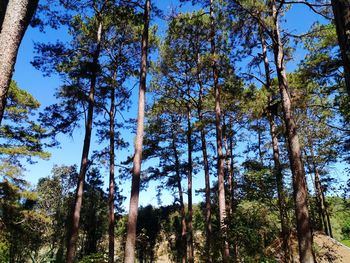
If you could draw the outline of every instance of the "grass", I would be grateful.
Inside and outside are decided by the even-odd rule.
[[[350,247],[350,239],[346,239],[348,240],[343,240],[340,242],[346,246]]]

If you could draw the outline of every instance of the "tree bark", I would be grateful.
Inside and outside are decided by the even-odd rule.
[[[300,263],[313,263],[315,261],[312,249],[312,233],[309,218],[308,203],[307,198],[308,194],[307,190],[304,166],[302,160],[297,128],[294,119],[289,89],[284,61],[284,55],[283,44],[280,37],[279,18],[275,0],[271,1],[273,23],[272,36],[274,56],[279,87],[282,102],[283,114],[286,127],[286,134],[288,143],[290,164],[293,180],[293,195],[294,195],[297,229]]]
[[[210,8],[211,30],[211,48],[212,64],[213,78],[215,94],[215,121],[216,133],[217,155],[217,164],[218,182],[219,204],[219,211],[220,229],[223,247],[222,256],[224,263],[228,263],[230,254],[229,249],[229,245],[227,237],[226,212],[225,192],[224,177],[224,157],[222,147],[222,137],[221,114],[221,88],[219,84],[219,78],[217,66],[216,52],[215,39],[215,24],[214,11],[213,0],[210,0]]]
[[[112,87],[111,94],[111,102],[109,115],[110,121],[110,129],[109,131],[110,147],[109,151],[110,163],[109,190],[108,202],[109,212],[108,210],[109,224],[109,241],[108,262],[110,263],[114,263],[114,233],[115,217],[114,213],[115,187],[115,164],[114,166],[115,158],[115,130],[114,132],[115,126],[115,89],[116,88]]]
[[[3,12],[5,6],[5,2],[2,2],[1,7],[2,9],[0,15],[4,17],[1,25],[0,40],[0,125],[2,120],[6,103],[6,99],[14,68],[20,44],[38,5],[38,0],[10,0],[7,5],[6,12]]]
[[[271,142],[273,151],[274,169],[274,173],[276,180],[277,191],[278,197],[278,204],[279,208],[281,225],[282,241],[282,246],[284,254],[284,262],[290,262],[289,238],[289,234],[288,219],[286,205],[286,199],[285,192],[283,184],[283,180],[282,167],[280,162],[280,158],[278,136],[276,128],[275,120],[275,116],[272,111],[273,103],[272,99],[272,95],[269,95],[267,111],[267,117],[269,122],[270,128]],[[270,72],[270,66],[267,54],[267,46],[265,38],[263,33],[261,27],[259,27],[259,32],[261,40],[262,48],[262,53],[264,65],[265,75],[265,85],[268,91],[272,93],[271,79]]]
[[[128,221],[126,245],[125,246],[125,256],[124,263],[134,263],[135,259],[135,253],[136,233],[138,210],[140,184],[140,180],[142,156],[143,137],[144,129],[145,101],[146,84],[147,66],[148,43],[149,33],[148,34],[150,18],[150,0],[146,0],[144,8],[144,27],[142,35],[142,47],[140,75],[139,94],[138,108],[137,127],[134,158],[132,182]]]
[[[345,79],[346,87],[348,95],[350,96],[350,0],[332,0],[331,2],[334,15],[334,20],[336,27],[337,35],[341,53],[343,63]]]
[[[92,127],[93,123],[94,100],[96,84],[97,77],[97,73],[95,70],[98,68],[101,45],[102,29],[102,23],[100,22],[98,26],[97,34],[96,49],[93,55],[93,60],[94,70],[92,73],[90,84],[90,89],[88,99],[88,111],[87,118],[85,126],[85,132],[83,149],[79,174],[77,188],[76,190],[75,203],[72,221],[72,226],[70,235],[68,240],[67,251],[67,263],[72,263],[74,260],[79,228],[81,207],[82,207],[83,191],[88,164],[88,158],[91,140]]]
[[[186,106],[187,110],[187,133],[188,155],[188,165],[187,169],[188,173],[188,206],[187,237],[188,262],[193,263],[194,259],[193,238],[193,233],[192,220],[193,216],[192,199],[192,168],[192,143],[191,139],[192,135],[191,126],[191,111],[190,104],[188,101]],[[189,94],[189,89],[188,92]]]

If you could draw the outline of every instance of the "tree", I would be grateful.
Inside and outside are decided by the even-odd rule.
[[[239,7],[242,7],[251,17],[254,21],[260,24],[271,39],[273,53],[282,105],[283,115],[284,122],[286,126],[286,139],[288,143],[289,156],[290,160],[290,165],[293,177],[294,198],[299,246],[300,262],[314,262],[314,256],[312,250],[312,235],[307,204],[307,192],[304,166],[301,157],[301,151],[297,128],[293,111],[291,97],[286,72],[285,63],[286,55],[285,46],[282,40],[279,21],[281,16],[281,12],[284,7],[284,2],[268,1],[266,5],[262,2],[252,4],[245,1],[236,1]],[[266,14],[262,19],[260,15],[262,11]],[[255,12],[259,10],[261,12]]]
[[[41,44],[37,45],[37,50],[42,54],[34,59],[33,65],[44,70],[46,74],[57,73],[65,78],[66,83],[56,95],[62,100],[61,105],[53,105],[47,108],[45,112],[49,112],[56,118],[51,118],[44,114],[42,116],[42,120],[46,126],[51,128],[52,135],[55,136],[58,132],[71,133],[78,124],[79,116],[83,115],[86,119],[84,124],[85,130],[84,141],[79,174],[79,179],[77,183],[76,198],[72,220],[73,222],[67,249],[67,262],[72,262],[74,258],[76,242],[77,242],[85,176],[89,163],[88,159],[90,147],[93,121],[93,116],[95,109],[95,90],[100,87],[101,71],[99,60],[101,53],[104,33],[106,29],[104,23],[104,16],[111,6],[109,1],[103,0],[91,3],[86,6],[82,2],[80,6],[76,6],[78,12],[82,8],[90,8],[94,13],[90,16],[81,16],[80,14],[73,17],[69,24],[73,38],[72,42],[66,47],[63,43],[59,43],[52,45],[47,45]],[[76,107],[76,103],[81,106],[82,110]]]
[[[135,252],[136,232],[137,220],[138,206],[140,183],[140,179],[142,156],[143,135],[144,129],[145,94],[146,88],[147,60],[149,43],[148,39],[149,35],[150,7],[150,0],[145,0],[144,13],[144,26],[142,36],[141,55],[140,78],[139,95],[136,138],[135,144],[134,165],[132,170],[133,176],[132,175],[131,195],[130,202],[128,219],[127,238],[125,248],[125,256],[124,263],[133,263],[135,260]]]
[[[88,159],[91,137],[92,128],[93,120],[94,104],[94,100],[96,84],[97,73],[101,46],[102,30],[102,23],[97,17],[97,28],[95,28],[96,36],[95,40],[96,42],[96,48],[92,55],[92,63],[91,65],[92,69],[90,83],[90,87],[88,99],[88,107],[87,120],[85,126],[85,131],[84,144],[82,154],[79,176],[76,193],[76,198],[73,216],[73,224],[71,232],[67,249],[67,263],[71,263],[74,259],[76,242],[78,237],[79,224],[80,218],[80,213],[82,204],[83,194],[83,189],[85,177],[88,165]]]
[[[114,243],[115,214],[114,210],[115,206],[115,149],[125,148],[128,144],[124,142],[119,131],[115,129],[122,128],[123,124],[117,118],[117,114],[129,106],[130,100],[131,92],[125,84],[126,80],[134,75],[134,71],[137,61],[137,55],[139,51],[138,27],[141,22],[139,14],[136,14],[134,9],[124,6],[113,8],[108,15],[109,24],[104,27],[108,28],[104,41],[104,48],[107,52],[107,62],[102,65],[104,73],[104,82],[106,86],[97,92],[96,107],[104,112],[107,117],[102,120],[95,121],[98,126],[97,132],[100,144],[105,140],[109,140],[109,146],[96,155],[109,155],[109,196],[108,200],[109,212],[109,262],[114,263]],[[109,126],[108,131],[105,126]]]
[[[217,157],[218,188],[219,194],[220,225],[221,232],[223,245],[223,250],[222,254],[224,263],[229,262],[229,258],[230,254],[228,241],[227,238],[226,212],[225,190],[224,180],[224,157],[222,147],[223,143],[222,138],[221,113],[221,88],[219,84],[219,74],[217,66],[218,61],[217,60],[215,36],[216,31],[215,24],[214,9],[214,5],[213,0],[211,0],[210,4],[211,34],[210,33],[211,45],[211,53],[213,77],[213,83],[215,95],[215,119],[216,135]]]
[[[0,73],[2,77],[0,79],[0,125],[3,118],[7,95],[12,77],[13,72],[16,61],[18,50],[23,37],[38,5],[38,0],[22,0],[20,1],[8,1],[7,7],[4,8],[6,1],[2,1],[2,4],[0,14],[0,29],[1,27],[0,36]]]
[[[180,99],[176,99],[178,94],[176,89],[171,89],[171,84],[167,83],[169,89],[156,91],[157,95],[156,102],[152,103],[152,108],[149,114],[149,123],[146,130],[146,142],[145,159],[155,158],[159,158],[159,165],[162,169],[151,167],[149,170],[150,176],[148,180],[157,179],[161,182],[165,180],[165,184],[162,184],[161,189],[170,189],[174,192],[174,202],[179,203],[179,211],[181,218],[181,235],[179,249],[177,255],[179,261],[186,262],[189,256],[191,240],[188,228],[190,225],[191,218],[186,216],[184,197],[184,190],[182,184],[183,177],[187,175],[188,179],[189,161],[187,154],[187,163],[182,157],[185,152],[182,148],[188,143],[188,133],[186,132],[188,128],[188,113],[186,107],[186,102]],[[152,86],[161,87],[163,84],[156,77]],[[190,210],[188,205],[188,215]],[[176,193],[179,197],[175,197]]]

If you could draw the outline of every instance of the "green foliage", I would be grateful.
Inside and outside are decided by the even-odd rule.
[[[248,262],[254,262],[255,259],[264,260],[265,256],[265,249],[278,237],[279,229],[277,210],[274,211],[269,207],[257,201],[242,201],[238,206],[234,224],[233,226],[233,230],[240,248],[242,250],[242,254]]]
[[[350,239],[348,240],[341,240],[341,243],[347,246],[348,247],[350,247]]]
[[[4,161],[8,161],[19,165],[19,159],[23,158],[27,158],[28,161],[32,161],[33,157],[38,157],[42,159],[48,159],[51,155],[44,150],[43,140],[45,136],[45,130],[43,127],[33,120],[33,118],[40,105],[38,101],[31,95],[18,87],[16,82],[12,81],[9,89],[7,106],[4,114],[4,123],[0,129],[0,158]]]
[[[21,160],[25,158],[31,163],[35,157],[46,159],[51,155],[43,150],[44,146],[42,141],[45,135],[45,130],[38,124],[34,120],[35,112],[40,106],[39,102],[27,92],[19,88],[14,80],[12,81],[9,89],[7,106],[4,117],[4,123],[0,128],[0,199],[0,229],[2,237],[0,241],[1,246],[0,253],[0,257],[6,262],[23,262],[30,255],[38,253],[40,246],[45,242],[47,237],[44,234],[46,230],[46,225],[51,222],[46,212],[36,207],[38,200],[38,194],[30,190],[30,184],[23,179],[23,169]]]
[[[46,225],[51,221],[44,210],[36,209],[35,205],[37,201],[37,193],[28,190],[28,184],[25,180],[21,179],[20,169],[15,169],[12,167],[9,169],[3,169],[1,172],[2,180],[0,183],[0,217],[1,223],[0,228],[1,238],[0,242],[1,246],[0,252],[0,258],[5,258],[11,262],[23,262],[28,256],[30,254],[38,252],[40,247],[45,241],[46,237],[45,236]]]
[[[80,263],[107,263],[108,261],[108,256],[106,254],[100,253],[97,253],[93,254],[86,256],[77,262]]]
[[[94,254],[99,252],[99,245],[103,236],[107,231],[107,215],[106,211],[107,197],[106,193],[102,190],[103,184],[102,177],[98,169],[93,168],[87,173],[87,177],[84,192],[84,201],[82,206],[81,215],[84,219],[81,223],[81,229],[84,234],[84,238],[82,244],[82,248],[80,252],[81,255],[87,255]]]

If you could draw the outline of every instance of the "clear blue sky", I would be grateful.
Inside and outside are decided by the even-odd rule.
[[[36,98],[41,102],[42,108],[55,102],[54,95],[55,89],[62,84],[59,78],[55,76],[44,78],[41,73],[33,68],[30,63],[33,57],[33,42],[54,42],[58,39],[67,39],[67,34],[64,29],[58,31],[56,30],[47,29],[45,34],[40,32],[36,29],[30,28],[26,33],[20,48],[15,69],[14,78],[22,89],[29,91]],[[84,130],[80,129],[75,131],[73,137],[61,136],[59,138],[61,144],[60,148],[52,149],[47,149],[52,155],[50,161],[45,161],[39,160],[37,164],[27,165],[26,179],[34,185],[40,177],[48,176],[54,164],[64,165],[80,164],[81,153],[82,149]],[[292,30],[294,34],[305,32],[313,22],[320,19],[316,14],[309,12],[307,8],[301,5],[297,5],[287,14],[286,18],[288,22],[284,27]],[[141,193],[140,201],[141,205],[145,205],[149,203],[156,204],[156,199],[155,184],[150,184],[149,189]],[[125,139],[131,144],[127,151],[117,152],[117,163],[123,160],[134,151],[132,148],[134,135],[129,132],[124,132]],[[179,5],[178,1],[154,1],[159,8],[164,10],[165,14],[169,13],[171,9]],[[302,50],[298,49],[294,56],[295,59],[288,65],[288,69],[292,70],[304,55]],[[126,113],[126,117],[136,117],[137,103],[136,93],[137,87],[133,95],[133,104],[130,111]],[[200,172],[194,179],[194,189],[203,188],[204,184],[203,176]],[[343,177],[342,173],[345,166],[342,164],[337,164],[332,172],[336,176]],[[152,23],[157,23],[159,27],[159,34],[163,36],[166,29],[166,25],[164,21],[156,20]],[[123,182],[123,192],[129,199],[130,187],[130,182]],[[163,200],[165,204],[172,202],[173,198],[168,194],[164,193]],[[181,11],[186,11],[194,9],[188,5],[176,10]],[[202,200],[201,196],[194,197],[194,203]],[[93,138],[92,150],[99,146],[95,143],[95,139]],[[128,200],[125,204],[126,209],[128,207]],[[107,172],[104,177],[107,178]]]

